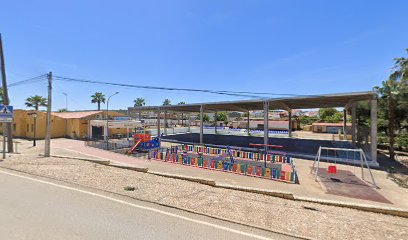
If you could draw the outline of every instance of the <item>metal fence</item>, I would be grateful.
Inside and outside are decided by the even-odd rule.
[[[101,140],[93,140],[85,141],[85,145],[88,146],[106,150],[117,150],[127,148],[129,148],[133,146],[134,142],[133,140],[121,139],[122,140],[116,139],[115,139],[108,142]]]

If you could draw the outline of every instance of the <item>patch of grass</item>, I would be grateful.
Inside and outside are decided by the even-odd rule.
[[[124,190],[127,191],[134,191],[137,189],[135,187],[131,186],[128,186],[124,187]]]

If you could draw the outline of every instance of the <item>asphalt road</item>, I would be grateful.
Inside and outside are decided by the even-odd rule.
[[[48,180],[35,178],[10,171],[0,170],[0,233],[1,239],[179,239],[289,239],[293,238],[278,234],[210,218],[170,208],[135,200],[117,195],[111,195],[103,192]]]

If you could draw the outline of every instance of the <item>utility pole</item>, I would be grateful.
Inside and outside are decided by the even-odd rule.
[[[0,64],[2,80],[3,96],[3,103],[4,105],[8,105],[10,104],[9,100],[7,84],[6,78],[5,67],[3,49],[1,33],[0,36],[0,58],[1,64]],[[8,143],[8,152],[12,153],[13,152],[13,138],[12,127],[12,123],[6,123],[6,133],[3,132],[3,136],[7,135]]]
[[[44,157],[50,157],[50,153],[51,133],[51,119],[52,99],[52,72],[49,72],[48,76],[48,95],[47,106],[46,125],[45,145],[45,148]]]

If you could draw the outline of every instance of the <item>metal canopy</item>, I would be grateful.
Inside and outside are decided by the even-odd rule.
[[[376,97],[376,93],[371,91],[365,92],[356,92],[321,95],[314,95],[283,98],[274,98],[250,100],[214,102],[177,105],[128,107],[129,112],[135,113],[139,111],[157,111],[158,109],[163,110],[181,112],[200,112],[201,104],[206,112],[225,111],[234,111],[243,112],[257,110],[263,110],[264,105],[262,104],[266,101],[269,102],[269,110],[278,109],[286,110],[295,109],[326,108],[329,107],[344,107],[354,102],[371,100]]]

